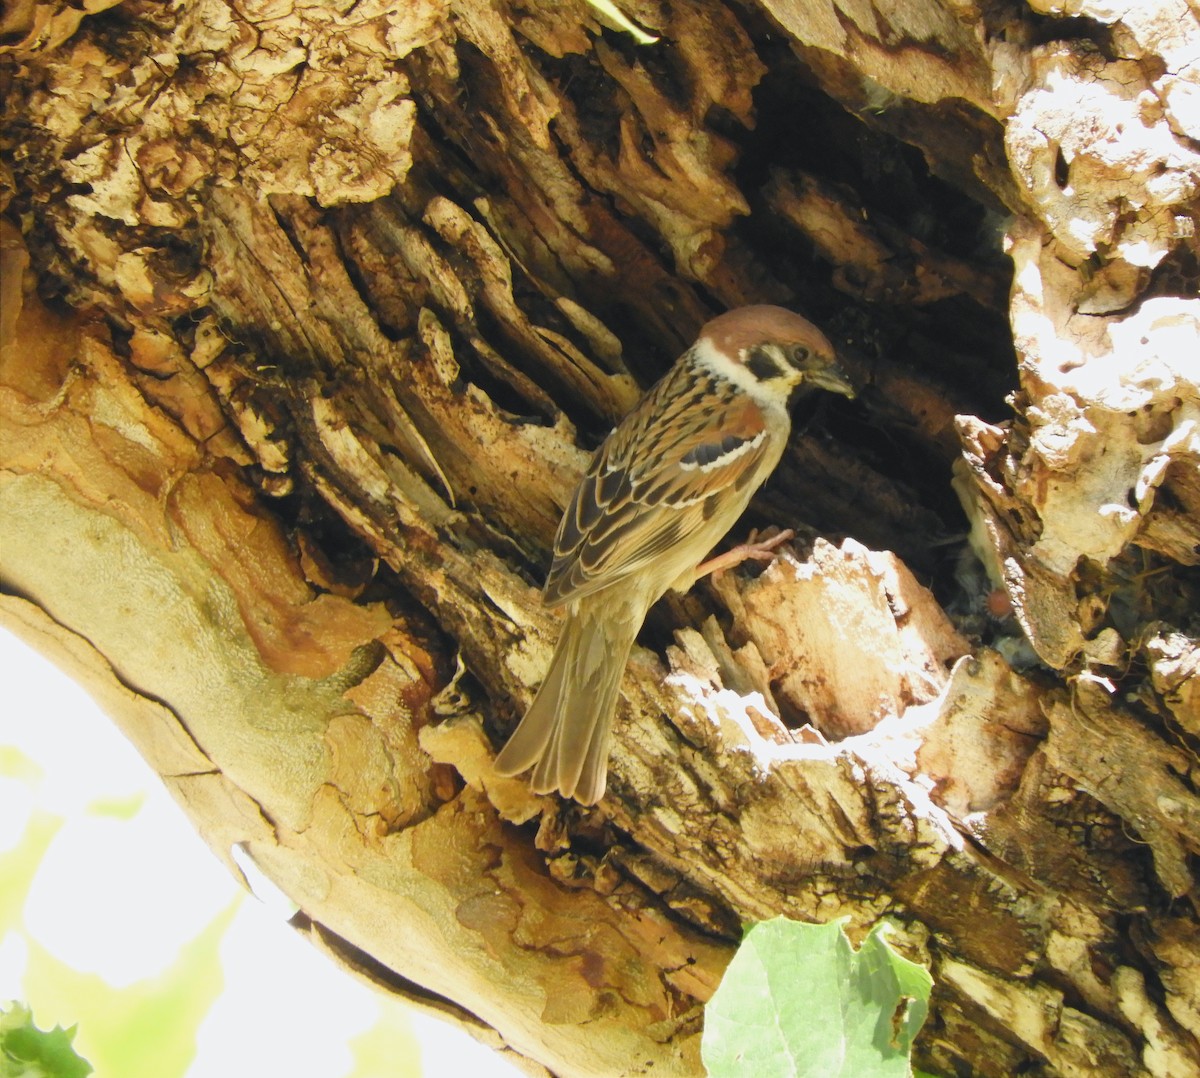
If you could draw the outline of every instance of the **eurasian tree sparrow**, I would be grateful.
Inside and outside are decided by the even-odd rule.
[[[566,606],[566,616],[550,668],[532,705],[495,761],[497,773],[511,776],[533,766],[532,789],[539,793],[557,790],[585,805],[597,802],[605,791],[613,712],[629,651],[649,609],[669,588],[684,593],[700,576],[762,552],[747,546],[702,566],[702,559],[740,517],[752,496],[779,462],[790,432],[789,400],[797,389],[821,388],[852,397],[854,392],[824,335],[806,320],[778,306],[748,306],[721,315],[704,326],[698,339],[598,448],[560,523],[543,600],[550,606]]]

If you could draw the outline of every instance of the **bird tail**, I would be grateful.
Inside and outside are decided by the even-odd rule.
[[[531,706],[497,758],[494,766],[500,775],[515,775],[533,766],[531,789],[538,794],[555,790],[584,804],[598,803],[605,790],[613,713],[627,660],[640,621],[628,625],[625,620],[584,604],[584,609],[569,609],[548,673]]]

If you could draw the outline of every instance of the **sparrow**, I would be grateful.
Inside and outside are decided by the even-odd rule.
[[[734,309],[704,324],[696,341],[599,446],[562,517],[543,597],[547,606],[565,608],[565,618],[549,670],[532,704],[495,761],[497,774],[514,777],[532,766],[531,790],[540,794],[555,791],[586,806],[598,802],[605,792],[613,715],[627,659],[648,610],[669,588],[684,593],[704,574],[761,554],[781,540],[740,547],[705,564],[704,558],[741,516],[754,493],[778,464],[790,433],[789,402],[798,391],[820,388],[851,397],[855,393],[824,334],[803,318],[781,307],[761,305]]]

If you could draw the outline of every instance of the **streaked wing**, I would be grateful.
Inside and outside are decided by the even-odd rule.
[[[602,589],[653,561],[656,556],[704,526],[717,507],[712,495],[731,486],[743,489],[758,478],[769,435],[761,411],[754,402],[727,383],[696,377],[695,371],[679,366],[660,383],[643,405],[618,426],[598,450],[564,514],[555,543],[555,555],[545,588],[545,602],[555,605]]]

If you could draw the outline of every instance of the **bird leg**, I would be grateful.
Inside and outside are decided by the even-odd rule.
[[[757,540],[757,531],[752,531],[747,542],[706,561],[695,569],[695,579],[698,580],[707,575],[725,572],[747,560],[770,561],[774,556],[776,548],[793,538],[795,533],[790,529],[786,529],[766,539]]]

